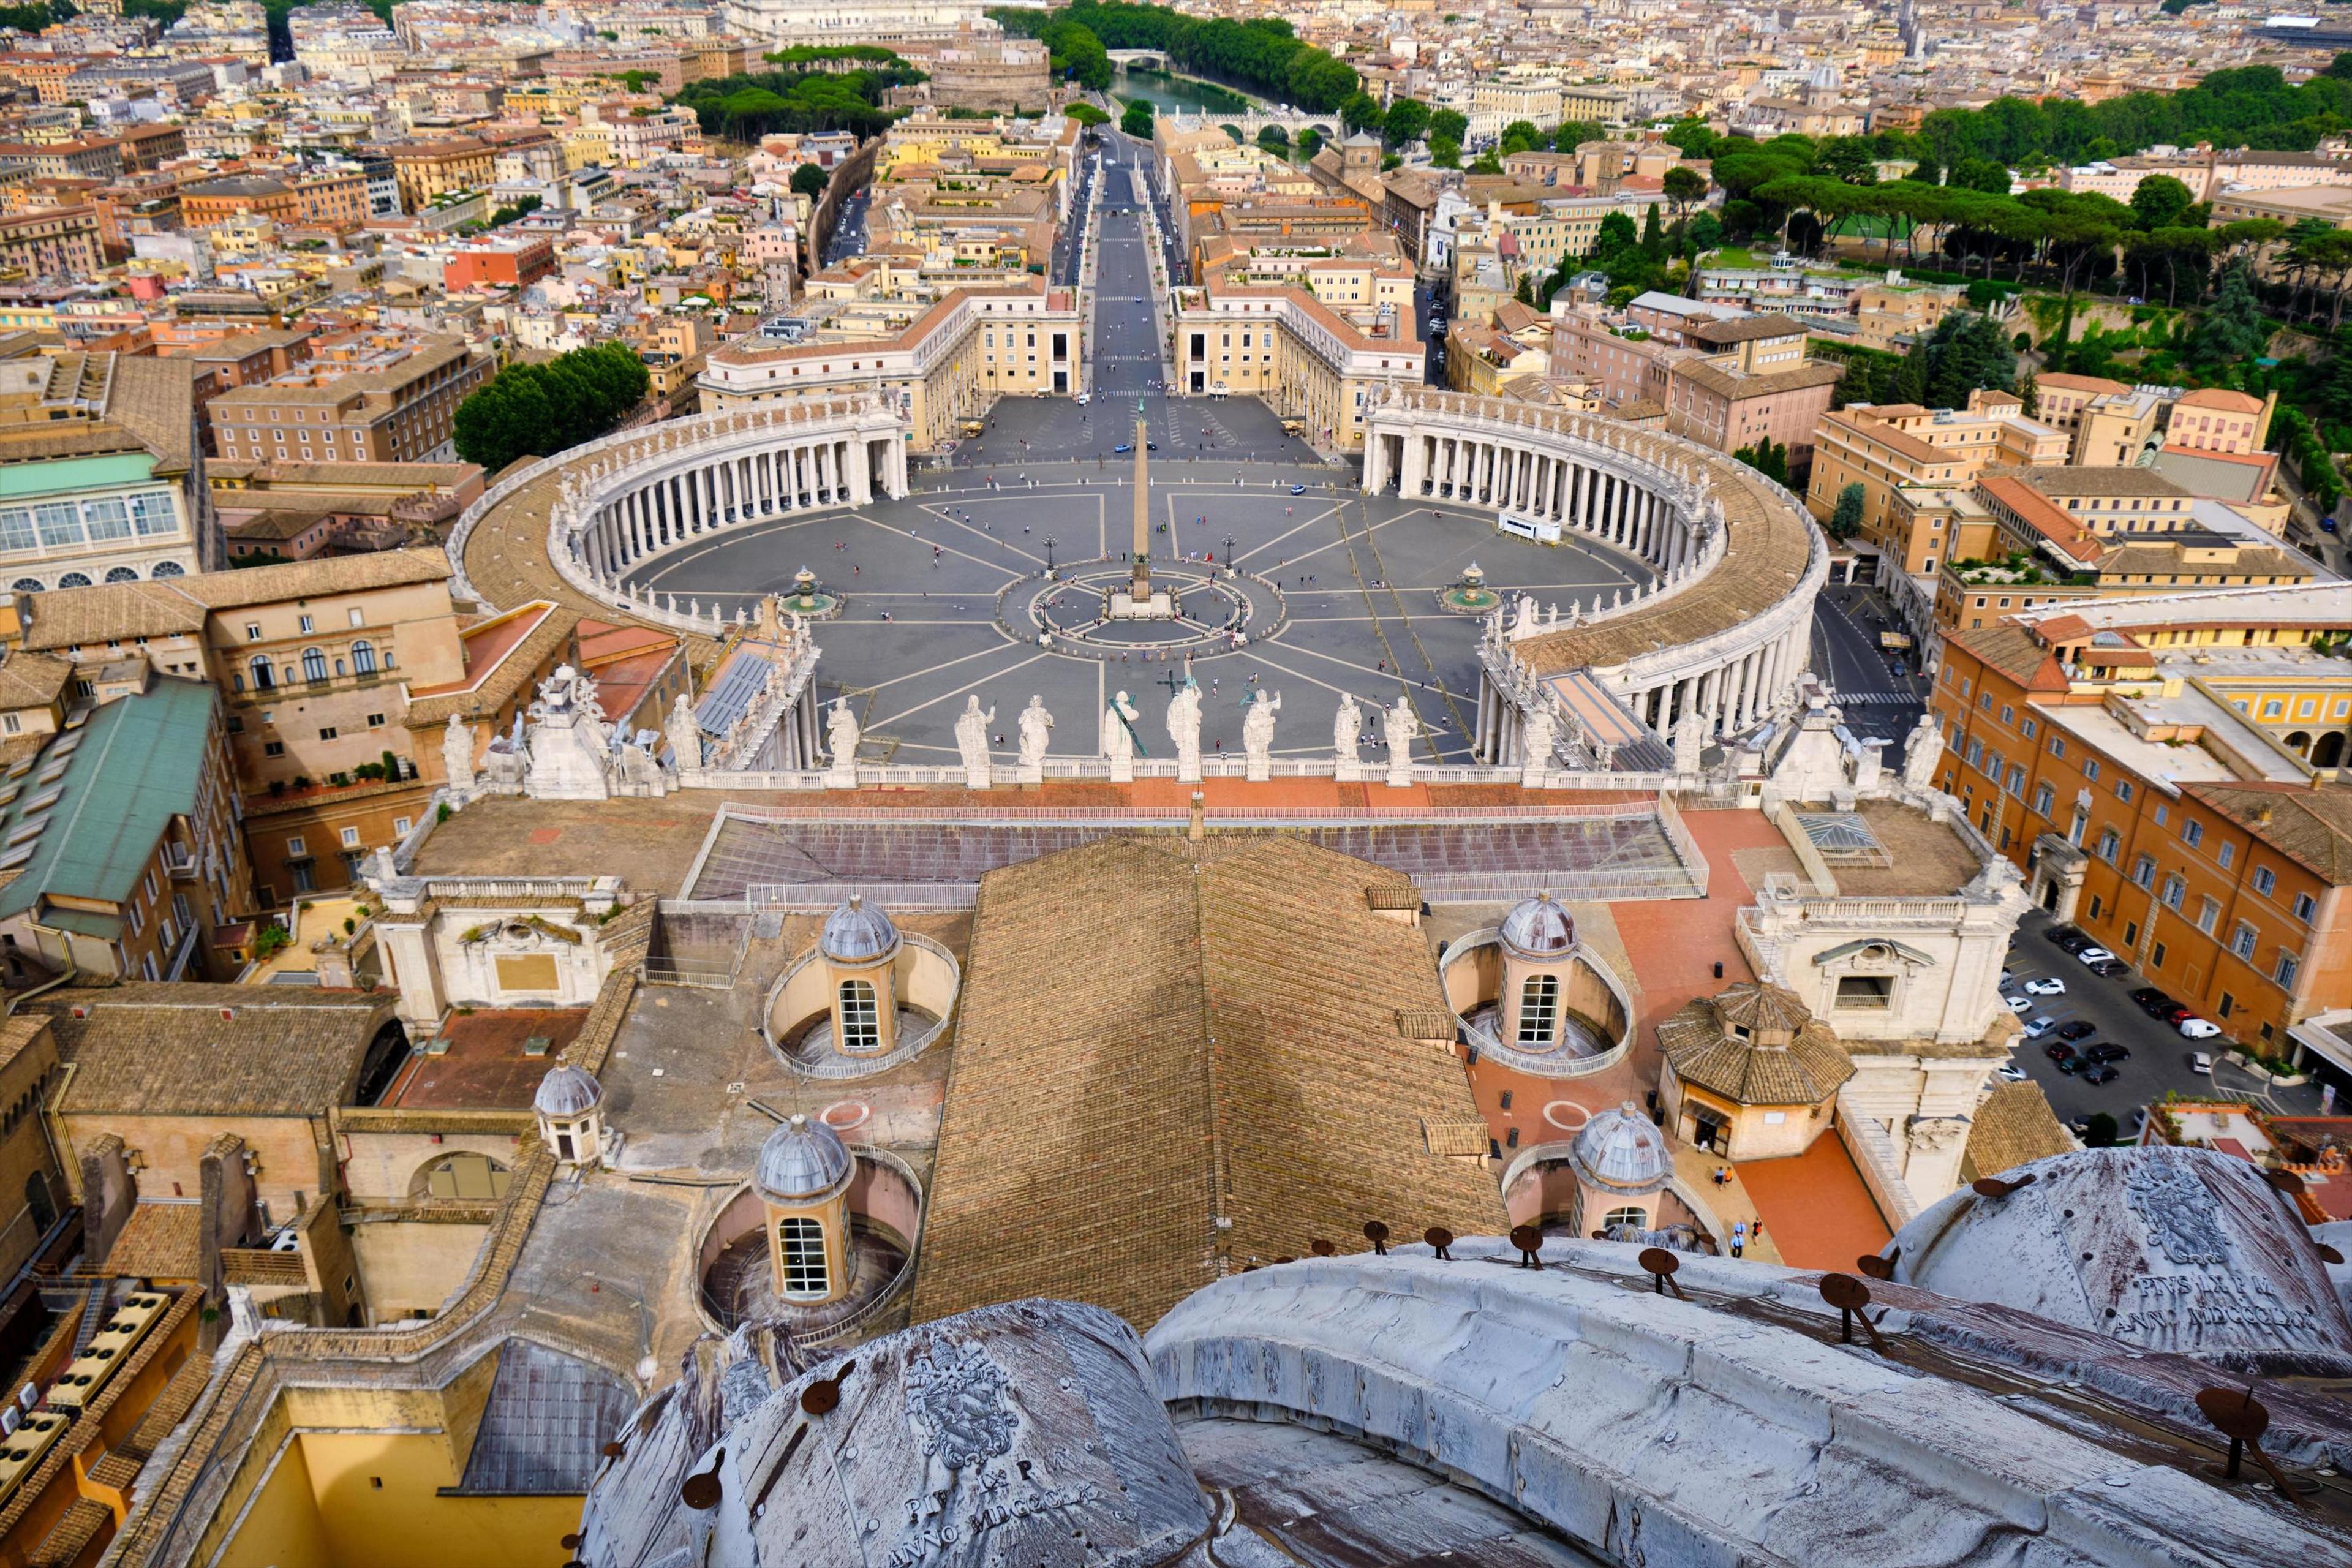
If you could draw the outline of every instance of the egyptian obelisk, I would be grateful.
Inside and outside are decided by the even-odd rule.
[[[1151,602],[1149,563],[1150,507],[1147,473],[1148,424],[1139,399],[1134,449],[1132,578],[1130,598],[1136,615],[1148,614]]]

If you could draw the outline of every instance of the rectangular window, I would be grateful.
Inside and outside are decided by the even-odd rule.
[[[287,852],[289,857],[299,858],[307,854],[306,839],[301,836],[289,836],[287,844]]]
[[[2181,828],[2181,836],[2185,843],[2192,848],[2200,846],[2203,836],[2203,829],[2200,823],[2192,819],[2185,819]]]
[[[2119,847],[2119,837],[2116,832],[2111,828],[2103,831],[2097,842],[2096,854],[2104,860],[2113,864]]]
[[[2161,900],[2165,906],[2177,911],[2180,909],[2185,893],[2185,881],[2177,875],[2166,879],[2161,894]]]
[[[413,824],[411,817],[394,817],[392,826],[395,837],[404,837],[411,831]]]
[[[2154,944],[2151,952],[2150,965],[2151,970],[2160,970],[2164,965],[2167,954],[2167,945],[2160,942]]]
[[[2143,854],[2137,858],[2132,874],[2132,879],[2135,884],[2144,889],[2150,887],[2153,883],[2156,870],[2156,862],[2152,857]]]
[[[2292,908],[2296,919],[2309,924],[2316,914],[2316,900],[2307,892],[2295,894]]]
[[[2134,798],[2135,790],[2132,783],[2127,779],[2119,778],[2115,784],[2114,788],[2118,802],[2128,803]]]
[[[2063,759],[2066,754],[2065,742],[2062,736],[2053,735],[2049,739],[2048,749],[2053,757]]]
[[[2008,793],[2014,796],[2022,797],[2025,776],[2024,769],[2017,764],[2011,763],[2007,767],[2006,786]]]
[[[2033,800],[2033,808],[2038,815],[2048,817],[2054,801],[2054,793],[2050,784],[2044,783],[2037,786]]]
[[[2021,729],[2021,732],[2024,738],[2030,741],[2035,738],[2038,732],[2037,721],[2030,718],[2023,722]]]
[[[282,742],[273,740],[265,742],[264,748],[265,755],[268,757],[282,757],[285,753],[285,747]]]
[[[2208,897],[2202,899],[2197,921],[2198,929],[2202,932],[2210,934],[2215,930],[2221,905],[2216,900]]]
[[[340,837],[341,843],[347,847],[355,847],[361,844],[361,831],[355,826],[346,826],[341,829]]]
[[[2100,766],[2095,759],[2086,759],[2082,765],[2085,781],[2096,782],[2100,775]]]
[[[89,538],[94,542],[121,540],[131,536],[132,531],[126,506],[121,499],[110,498],[82,503],[83,521]]]
[[[68,501],[37,504],[34,510],[41,544],[48,548],[79,547],[86,542],[77,507]]]
[[[782,1258],[783,1295],[789,1299],[821,1299],[828,1293],[829,1286],[824,1239],[822,1225],[812,1217],[786,1216],[777,1221],[777,1232]]]
[[[2235,928],[2230,940],[2230,948],[2232,953],[2242,959],[2252,960],[2255,952],[2257,939],[2256,930],[2250,924],[2242,921]]]
[[[319,737],[321,742],[336,740],[338,736],[338,728],[330,726],[321,728],[319,732]]]
[[[2217,847],[2216,858],[2218,865],[2224,869],[2229,868],[2233,863],[2235,856],[2235,842],[2225,840]]]
[[[0,552],[17,552],[32,550],[37,546],[30,510],[20,507],[0,509]]]
[[[2281,948],[2273,973],[2273,979],[2283,987],[2292,987],[2299,971],[2299,958],[2292,952]]]
[[[179,531],[178,519],[171,493],[163,491],[138,494],[130,499],[130,507],[138,533],[143,537],[175,533]]]
[[[2255,892],[2261,896],[2269,897],[2275,888],[2275,875],[2269,868],[2255,868],[2251,880]]]

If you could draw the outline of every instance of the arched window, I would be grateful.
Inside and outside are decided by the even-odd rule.
[[[184,575],[185,567],[175,562],[167,561],[157,563],[153,568],[151,576],[155,579],[175,578]]]
[[[1558,1015],[1559,981],[1555,975],[1540,974],[1528,977],[1523,986],[1517,1041],[1523,1046],[1549,1046],[1555,1043]]]
[[[109,584],[115,584],[135,582],[139,580],[136,571],[128,567],[119,566],[107,572],[104,581]]]
[[[276,684],[273,669],[267,657],[256,655],[249,661],[249,668],[254,688],[257,690],[274,689]]]
[[[92,585],[91,581],[86,574],[77,572],[65,574],[59,580],[59,588],[79,588]]]
[[[369,641],[362,639],[353,643],[351,651],[352,668],[356,673],[366,674],[374,672],[376,668],[375,652]]]
[[[1648,1217],[1644,1210],[1638,1206],[1625,1206],[1611,1210],[1603,1216],[1602,1228],[1607,1229],[1622,1226],[1628,1226],[1647,1228]]]
[[[301,658],[302,669],[305,679],[310,681],[322,681],[328,679],[328,667],[326,658],[322,651],[317,648],[308,648],[303,651]]]
[[[829,1284],[823,1226],[815,1220],[803,1217],[784,1217],[778,1222],[777,1231],[782,1251],[782,1294],[788,1299],[803,1300],[822,1299],[827,1294]]]
[[[45,584],[38,579],[26,577],[16,580],[11,585],[13,592],[37,593],[45,591]]]
[[[871,1052],[879,1047],[878,1013],[876,992],[872,983],[853,979],[842,982],[839,986],[840,1038],[837,1048],[848,1053]]]

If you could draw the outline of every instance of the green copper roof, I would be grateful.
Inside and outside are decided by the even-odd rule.
[[[29,845],[33,853],[16,868],[22,873],[0,891],[0,920],[30,910],[43,893],[126,902],[173,816],[194,809],[216,698],[208,683],[161,678],[146,694],[121,699],[99,708],[83,726],[51,742],[28,770],[7,779],[16,791],[0,821],[0,862]],[[38,835],[27,834],[39,819]]]
[[[18,499],[29,496],[74,492],[151,481],[155,459],[144,451],[56,459],[44,462],[0,465],[0,499]]]

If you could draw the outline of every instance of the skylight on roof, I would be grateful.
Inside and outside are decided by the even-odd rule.
[[[60,737],[50,749],[49,755],[54,759],[60,759],[70,756],[82,742],[83,733],[78,729]]]
[[[27,843],[38,837],[46,826],[47,818],[44,817],[21,824],[8,835],[6,842],[11,846]]]
[[[26,844],[0,854],[0,870],[13,869],[24,864],[33,856],[37,849],[37,845]]]
[[[27,816],[34,813],[45,811],[61,798],[63,792],[61,788],[56,788],[36,796],[24,807]]]

